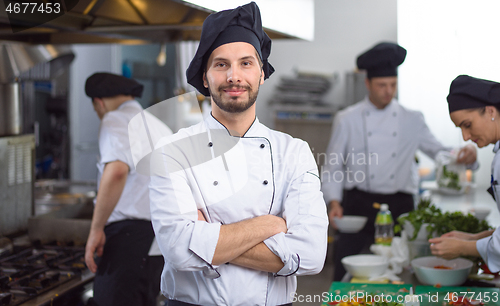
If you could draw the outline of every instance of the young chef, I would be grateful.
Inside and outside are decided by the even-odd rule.
[[[163,162],[151,180],[150,187],[152,220],[158,242],[165,259],[165,264],[162,276],[162,292],[170,300],[167,305],[290,305],[296,289],[296,275],[316,274],[322,270],[326,253],[328,221],[316,164],[307,143],[270,129],[261,124],[256,117],[256,100],[259,88],[274,70],[268,61],[272,42],[262,28],[259,7],[253,2],[240,7],[212,14],[205,20],[198,50],[187,71],[187,80],[202,93],[211,97],[212,112],[201,123],[182,130],[167,139],[158,149]]]
[[[339,233],[335,241],[334,254],[334,281],[340,281],[346,272],[340,260],[345,256],[367,252],[374,241],[374,223],[378,208],[374,207],[374,202],[387,203],[394,219],[404,213],[414,209],[414,195],[418,189],[418,176],[415,155],[417,149],[434,159],[439,151],[449,150],[436,140],[427,126],[421,113],[401,106],[395,98],[397,87],[397,68],[405,60],[406,50],[395,43],[379,43],[359,56],[357,60],[357,67],[367,71],[365,82],[369,95],[360,102],[341,111],[335,116],[331,139],[328,147],[325,166],[321,172],[325,199],[329,206],[330,223],[335,227],[334,217],[341,217],[345,215],[360,215],[369,217],[365,227],[358,233]],[[467,145],[459,153],[458,162],[470,164],[476,160],[476,148],[472,145]]]
[[[142,106],[133,98],[142,96],[143,86],[134,80],[110,73],[96,73],[88,78],[85,85],[86,94],[91,98],[95,110],[101,121],[99,133],[99,144],[100,158],[97,165],[99,173],[98,188],[91,228],[86,246],[85,260],[89,269],[95,273],[93,303],[100,306],[123,305],[155,305],[159,290],[161,270],[163,266],[163,258],[159,256],[148,256],[154,238],[154,234],[150,220],[149,197],[149,177],[136,172],[132,157],[128,134],[128,123],[137,114],[143,111]],[[167,136],[173,134],[165,124],[157,124],[154,130]],[[101,257],[97,265],[94,259],[94,253]]]
[[[465,75],[459,75],[451,84],[447,99],[449,106],[450,117],[454,124],[461,129],[464,141],[473,140],[480,148],[491,144],[495,145],[493,150],[495,154],[492,164],[491,186],[488,190],[492,195],[500,210],[500,188],[498,184],[500,177],[500,83],[479,79]],[[454,231],[437,238],[430,239],[432,254],[450,259],[460,256],[481,256],[491,271],[496,272],[500,271],[500,232],[498,228],[493,231],[486,231],[475,234]]]

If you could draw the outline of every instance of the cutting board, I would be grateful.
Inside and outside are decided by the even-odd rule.
[[[479,300],[481,299],[485,306],[500,305],[500,293],[499,288],[475,287],[442,287],[438,288],[433,286],[417,286],[415,289],[415,294],[422,295],[421,306],[432,305],[444,305],[443,302],[447,305],[450,300],[446,300],[446,297],[450,298],[449,293],[454,292],[458,297],[466,295],[467,298],[473,297],[473,299]],[[488,296],[490,301],[486,300]]]
[[[348,302],[357,297],[355,296],[364,297],[371,296],[374,301],[378,301],[382,297],[389,299],[389,298],[393,301],[397,301],[398,295],[400,300],[404,298],[409,292],[412,285],[408,284],[397,285],[393,284],[353,283],[337,282],[333,282],[329,290],[328,295],[323,294],[321,301],[323,306],[335,305],[343,299]]]

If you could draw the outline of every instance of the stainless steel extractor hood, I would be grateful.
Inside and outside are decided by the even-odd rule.
[[[60,45],[56,46],[52,45],[31,45],[20,43],[0,43],[0,137],[7,136],[18,135],[23,133],[23,105],[21,97],[21,88],[20,81],[30,79],[30,69],[39,64],[49,65],[48,68],[49,78],[57,76],[60,71],[68,67],[74,57],[72,50],[67,46]]]
[[[69,46],[56,45],[32,45],[20,43],[0,43],[0,84],[15,82],[25,72],[32,68],[36,65],[42,63],[49,63],[51,75],[57,75],[60,69],[67,68],[74,58],[74,54]]]
[[[172,42],[190,40],[199,40],[203,21],[211,12],[234,7],[249,2],[249,0],[216,1],[194,0],[190,1],[176,0],[59,0],[49,2],[60,2],[67,8],[57,15],[51,15],[55,19],[50,20],[50,14],[19,14],[9,13],[3,8],[4,2],[0,1],[0,40],[19,41],[35,44],[109,43],[136,44],[152,42]],[[314,0],[254,0],[260,5],[265,30],[271,38],[297,38],[312,40],[314,29]]]

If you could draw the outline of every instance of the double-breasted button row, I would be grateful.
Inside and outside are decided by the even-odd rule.
[[[269,183],[268,180],[264,180],[263,183],[265,185],[267,185]],[[213,184],[215,186],[219,185],[218,184],[218,181],[214,181]]]
[[[212,141],[211,143],[210,141],[208,144],[209,147],[212,147],[213,145]],[[260,148],[265,148],[265,144],[260,144]]]

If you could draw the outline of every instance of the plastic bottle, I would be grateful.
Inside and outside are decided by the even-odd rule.
[[[376,217],[375,222],[375,244],[386,245],[391,245],[394,234],[393,228],[394,224],[391,212],[390,213],[388,204],[381,204],[380,209]]]

